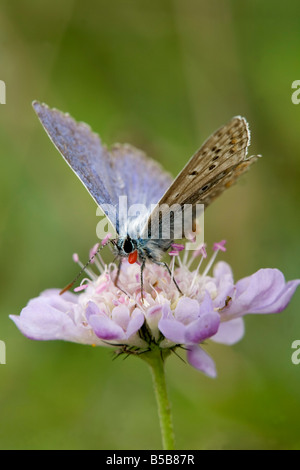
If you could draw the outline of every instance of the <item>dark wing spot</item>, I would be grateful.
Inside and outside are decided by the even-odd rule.
[[[217,165],[213,164],[209,166],[209,169],[210,171],[214,169],[216,166]]]
[[[224,177],[228,172],[228,170],[225,170],[222,172],[218,175],[217,174],[216,181],[218,181]]]
[[[220,147],[219,149],[215,150],[215,155],[212,159],[212,161],[214,161],[218,159],[219,157],[219,155],[218,155],[221,151]]]
[[[189,176],[194,176],[198,175],[198,172],[196,171],[192,171],[194,172],[189,173]]]

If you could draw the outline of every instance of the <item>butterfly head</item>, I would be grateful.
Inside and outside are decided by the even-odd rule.
[[[128,235],[127,234],[126,238],[120,237],[116,240],[115,246],[119,255],[122,257],[124,257],[128,258],[129,263],[132,264],[136,262],[138,258],[138,252],[137,241],[133,239]]]

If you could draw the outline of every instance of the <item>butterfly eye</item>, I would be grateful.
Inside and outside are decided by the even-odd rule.
[[[133,245],[130,239],[128,238],[126,238],[125,242],[124,240],[123,248],[124,252],[128,254],[132,252],[134,249]]]

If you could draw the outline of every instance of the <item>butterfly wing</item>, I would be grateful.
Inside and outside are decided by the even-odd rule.
[[[110,153],[114,172],[121,176],[125,192],[128,198],[129,205],[136,204],[143,204],[148,207],[152,204],[156,204],[171,184],[173,180],[170,174],[164,171],[159,163],[147,157],[145,153],[128,144],[116,144],[111,147]]]
[[[97,204],[102,208],[111,221],[116,220],[116,229],[119,233],[118,205],[120,196],[127,196],[128,206],[142,202],[147,208],[152,204],[156,204],[171,183],[171,177],[162,170],[159,164],[148,158],[140,151],[129,145],[116,145],[109,151],[102,143],[98,135],[92,132],[89,126],[84,123],[77,122],[69,115],[55,109],[50,109],[47,105],[34,101],[33,106],[42,124],[48,135],[65,160],[84,185]]]
[[[251,157],[247,159],[247,151],[250,141],[250,134],[247,122],[243,117],[233,117],[230,122],[216,131],[202,146],[193,156],[160,200],[148,220],[143,232],[145,237],[150,233],[157,233],[158,227],[161,219],[157,216],[160,210],[163,217],[168,208],[176,204],[180,206],[178,210],[182,211],[185,204],[202,204],[206,207],[219,195],[227,188],[232,185],[241,174],[245,172],[248,168],[258,157]],[[159,207],[163,207],[162,211]]]
[[[159,164],[153,160],[149,158],[141,151],[128,144],[116,144],[110,149],[111,161],[114,174],[118,175],[119,183],[123,187],[122,194],[126,194],[128,207],[129,209],[127,222],[123,223],[123,230],[133,238],[138,238],[143,228],[151,213],[151,206],[155,206],[167,189],[171,184],[173,180],[169,174],[165,172]]]

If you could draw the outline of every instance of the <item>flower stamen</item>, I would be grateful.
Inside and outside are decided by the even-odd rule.
[[[221,251],[225,252],[226,250],[225,246],[226,240],[222,240],[221,242],[217,243],[215,243],[213,247],[214,253],[211,258],[204,271],[202,275],[204,277],[207,275],[215,261],[217,256],[218,252]]]

